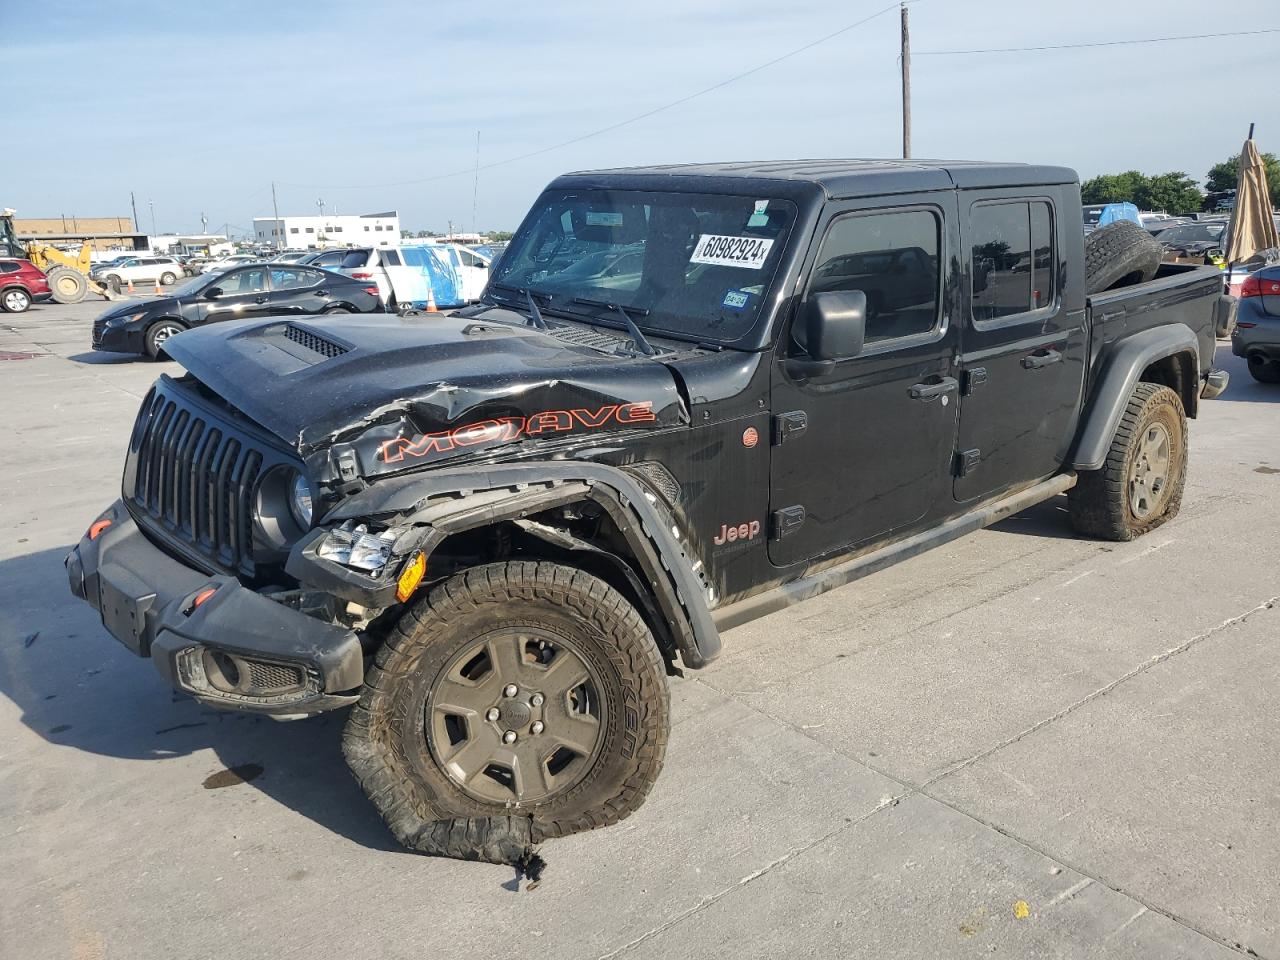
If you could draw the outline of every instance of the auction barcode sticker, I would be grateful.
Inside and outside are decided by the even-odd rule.
[[[773,244],[773,239],[712,235],[701,235],[690,259],[690,263],[698,263],[731,266],[757,270],[762,267]]]

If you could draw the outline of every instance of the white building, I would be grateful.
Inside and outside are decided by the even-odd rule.
[[[356,246],[394,246],[400,242],[400,221],[396,211],[362,215],[293,216],[279,217],[254,217],[255,241],[274,245],[280,248],[309,249]]]

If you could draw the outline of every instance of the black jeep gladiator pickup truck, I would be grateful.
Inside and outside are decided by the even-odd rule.
[[[450,315],[262,318],[181,334],[164,347],[188,372],[160,378],[142,404],[127,451],[121,498],[96,519],[66,562],[72,592],[97,607],[109,632],[179,689],[206,704],[290,718],[350,706],[343,752],[398,840],[422,852],[514,862],[540,840],[617,822],[639,807],[659,773],[668,736],[667,674],[714,660],[726,629],[817,594],[1065,492],[1077,531],[1127,541],[1175,515],[1183,492],[1188,418],[1226,383],[1212,365],[1222,285],[1218,270],[1165,264],[1154,279],[1088,296],[1077,175],[1069,169],[1011,164],[898,161],[804,161],[661,167],[571,174],[555,180],[538,199],[491,276],[481,303]]]

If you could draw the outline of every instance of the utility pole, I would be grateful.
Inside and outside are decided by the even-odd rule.
[[[136,200],[133,190],[130,194],[131,200],[131,204],[133,216],[133,229],[136,233],[138,229],[138,216],[136,206]]]
[[[451,242],[453,239],[453,221],[449,219],[448,224],[448,231],[447,240]]]
[[[152,236],[154,237],[158,235],[155,216],[153,199],[149,198],[148,201],[150,208],[152,223]]]
[[[271,185],[273,202],[273,214],[275,221],[273,228],[273,236],[275,236],[275,250],[280,250],[280,238],[283,234],[283,227],[279,220],[276,190],[274,180]],[[276,234],[277,229],[280,232]]]
[[[480,162],[480,132],[478,129],[476,141],[475,170],[473,181],[473,199],[472,222],[472,233],[478,233],[477,224],[478,177]]]
[[[903,2],[900,7],[901,23],[901,47],[900,52],[902,92],[902,157],[908,160],[911,156],[911,117],[910,94],[910,42],[907,3]]]

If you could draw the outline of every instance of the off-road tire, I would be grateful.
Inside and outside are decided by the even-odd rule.
[[[1095,471],[1081,471],[1076,485],[1068,493],[1070,518],[1076,531],[1086,535],[1114,541],[1129,541],[1146,533],[1176,516],[1180,507],[1185,481],[1187,457],[1187,432],[1185,412],[1179,395],[1171,388],[1144,382],[1138,384],[1131,395],[1114,436],[1103,467]],[[1136,516],[1130,501],[1129,477],[1140,439],[1152,424],[1162,424],[1168,433],[1171,445],[1169,476],[1154,511],[1144,518]]]
[[[379,650],[344,731],[343,752],[354,774],[400,844],[427,854],[497,862],[519,863],[539,841],[614,824],[640,807],[661,770],[669,730],[669,699],[663,662],[653,636],[633,606],[605,582],[581,570],[551,562],[494,563],[464,571],[439,584],[409,606]],[[561,793],[524,804],[483,802],[467,793],[433,760],[425,718],[429,695],[449,663],[477,637],[508,627],[541,629],[569,638],[588,658],[602,680],[601,714],[605,723],[600,750],[582,778]]]
[[[29,309],[32,301],[29,293],[21,287],[13,287],[0,293],[0,308],[9,313],[21,313]]]
[[[168,329],[177,328],[177,332],[182,332],[187,328],[182,324],[174,320],[162,319],[154,323],[147,329],[144,346],[147,357],[154,361],[159,359],[163,348],[163,342],[177,333],[164,333]]]
[[[1091,232],[1085,239],[1085,264],[1086,292],[1090,294],[1098,293],[1115,287],[1148,281],[1154,277],[1159,267],[1163,252],[1161,246],[1145,229],[1131,221],[1117,221]]]
[[[1260,354],[1255,353],[1248,356],[1247,365],[1250,375],[1259,383],[1271,384],[1280,383],[1280,362],[1271,360]]]
[[[53,300],[60,304],[71,304],[81,302],[88,293],[89,286],[87,277],[77,270],[64,266],[55,266],[47,272],[47,276]]]

